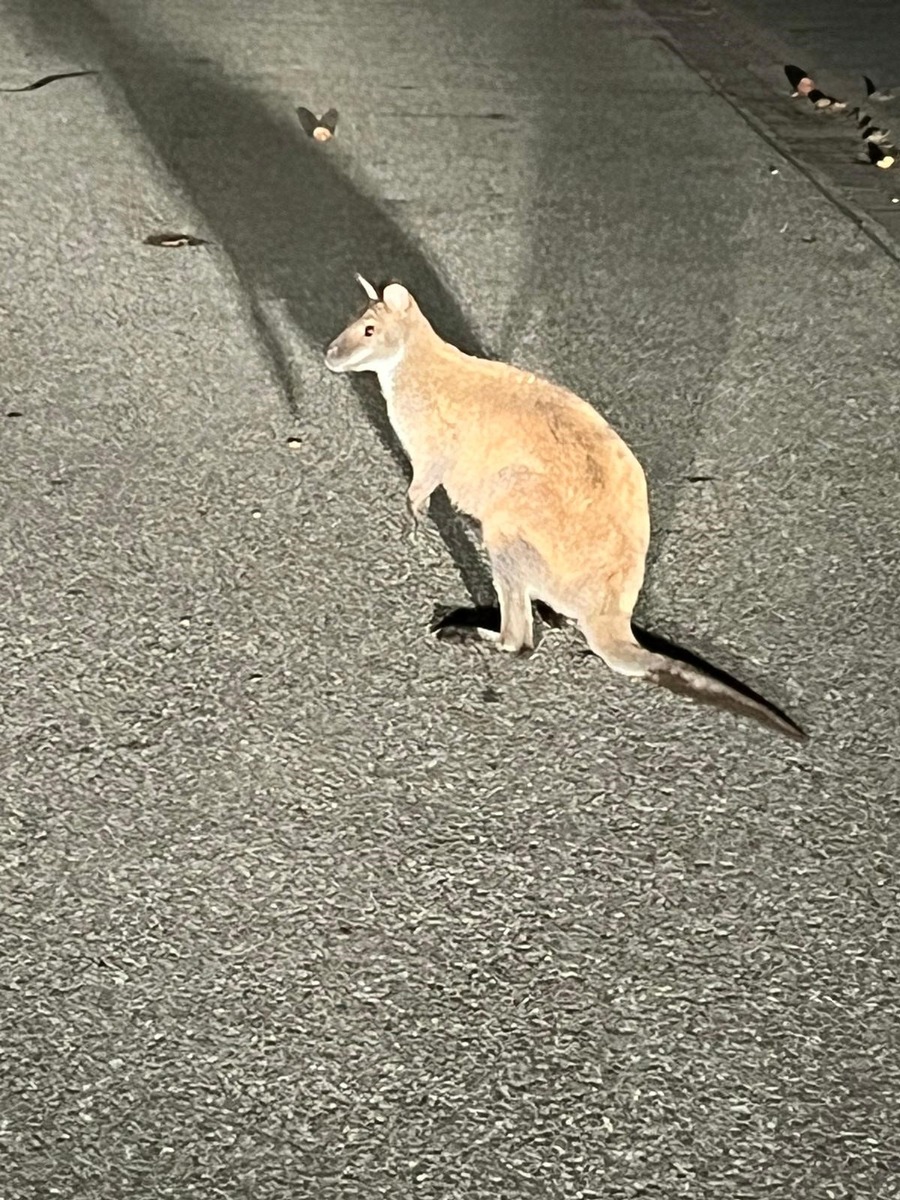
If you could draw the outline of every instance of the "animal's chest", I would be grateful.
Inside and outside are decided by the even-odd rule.
[[[388,418],[406,453],[413,463],[433,457],[439,440],[439,429],[440,421],[429,405],[416,399],[399,399],[391,387],[383,388]]]
[[[412,453],[412,446],[417,440],[417,431],[418,425],[416,412],[407,404],[400,403],[389,395],[386,395],[386,406],[388,418],[394,431],[408,454]]]

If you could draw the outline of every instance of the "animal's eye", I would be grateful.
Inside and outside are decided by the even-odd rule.
[[[364,336],[369,337],[373,336],[375,330],[375,326],[371,324],[365,326],[364,332]]]

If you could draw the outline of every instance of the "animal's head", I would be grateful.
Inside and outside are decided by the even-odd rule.
[[[414,298],[402,284],[392,283],[385,285],[381,297],[370,283],[357,274],[356,278],[366,293],[368,303],[362,315],[351,323],[328,347],[325,357],[327,367],[334,372],[378,371],[395,363],[402,357],[409,334],[420,314]]]

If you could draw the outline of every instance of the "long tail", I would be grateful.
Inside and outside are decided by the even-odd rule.
[[[784,736],[800,742],[808,740],[808,735],[784,712],[737,680],[692,654],[644,631],[625,630],[620,627],[592,630],[588,639],[592,649],[615,671],[641,679],[696,701],[753,719]],[[637,639],[634,632],[640,633],[642,644]]]

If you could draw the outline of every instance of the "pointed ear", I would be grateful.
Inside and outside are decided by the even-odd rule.
[[[371,283],[370,283],[357,272],[355,272],[355,278],[363,289],[367,296],[371,301],[376,302],[379,300],[378,293]]]
[[[399,314],[407,311],[411,304],[412,298],[408,290],[401,283],[390,283],[383,289],[383,301],[388,310]]]

